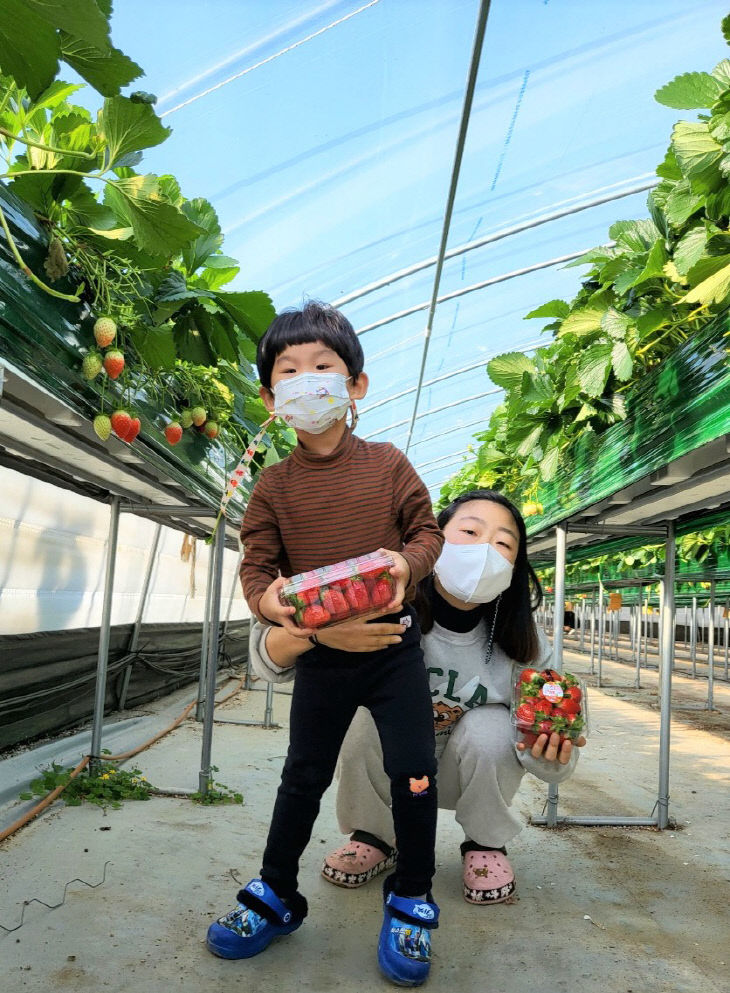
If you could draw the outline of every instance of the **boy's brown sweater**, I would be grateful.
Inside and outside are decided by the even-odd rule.
[[[336,449],[326,457],[310,454],[299,445],[286,459],[263,470],[255,486],[244,517],[241,533],[245,553],[240,572],[244,595],[252,612],[261,619],[257,609],[262,594],[280,574],[286,577],[377,550],[381,547],[401,552],[411,568],[411,577],[406,599],[412,597],[416,584],[431,572],[442,547],[443,536],[435,520],[428,491],[404,454],[390,443],[372,443],[359,439],[348,428]]]

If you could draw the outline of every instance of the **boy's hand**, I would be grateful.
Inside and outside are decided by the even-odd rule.
[[[386,612],[398,611],[402,605],[405,592],[411,578],[411,572],[410,567],[403,555],[395,551],[382,548],[378,550],[381,554],[386,554],[393,558],[394,564],[389,570],[390,575],[393,577],[395,588],[393,599],[386,605]]]
[[[314,633],[316,629],[310,628],[301,628],[294,624],[292,618],[296,611],[295,607],[282,604],[279,598],[279,594],[287,580],[282,576],[273,581],[260,598],[258,606],[258,612],[264,620],[271,624],[279,624],[289,633],[298,638],[307,639]]]
[[[554,732],[549,736],[544,733],[539,735],[529,751],[534,758],[543,758],[549,761],[557,761],[561,764],[568,764],[573,747],[583,747],[586,743],[586,739],[582,736],[573,742],[568,739],[564,739],[561,744],[559,733]],[[526,751],[527,745],[523,742],[518,742],[516,748],[520,751]]]

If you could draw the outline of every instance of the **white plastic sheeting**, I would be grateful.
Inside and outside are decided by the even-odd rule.
[[[104,589],[105,557],[110,511],[108,506],[0,467],[0,634],[14,634],[99,626],[101,617]],[[143,621],[173,623],[202,622],[204,614],[209,548],[202,540],[191,539],[195,547],[185,562],[181,556],[184,534],[163,526]],[[121,514],[111,624],[134,623],[139,607],[140,595],[156,524],[129,514]],[[237,557],[235,552],[227,550],[224,561],[222,617],[226,615],[230,594],[234,590],[230,617],[237,620],[249,616],[238,582],[234,582]]]

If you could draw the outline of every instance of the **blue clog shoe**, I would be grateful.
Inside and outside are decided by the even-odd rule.
[[[431,944],[430,931],[438,926],[439,908],[431,899],[419,900],[395,895],[390,889],[392,877],[388,877],[384,889],[384,918],[378,945],[378,963],[383,974],[395,984],[403,986],[417,986],[423,984],[429,976],[431,957]]]
[[[307,912],[306,901],[299,893],[291,902],[295,906],[290,906],[283,902],[262,879],[254,879],[238,893],[238,906],[209,926],[206,942],[208,950],[221,958],[236,959],[253,957],[265,949],[275,937],[292,933],[301,925]]]

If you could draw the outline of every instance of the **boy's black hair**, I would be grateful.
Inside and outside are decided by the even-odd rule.
[[[517,526],[519,537],[518,549],[511,584],[501,595],[495,627],[495,640],[511,660],[524,664],[538,660],[540,645],[533,614],[541,604],[543,597],[541,585],[537,576],[527,557],[527,537],[525,523],[517,507],[503,495],[493,490],[479,489],[463,493],[439,513],[436,521],[442,529],[453,516],[459,506],[473,500],[484,500],[499,504],[509,510]],[[430,601],[433,577],[429,576],[418,585],[414,602],[423,634],[428,633],[433,626],[433,614]],[[495,601],[481,606],[482,615],[490,625],[494,615]]]
[[[301,310],[293,309],[283,311],[276,316],[258,344],[256,364],[261,385],[270,391],[272,369],[276,359],[287,346],[320,341],[333,350],[344,361],[353,380],[357,379],[364,367],[364,355],[360,342],[347,318],[339,310],[318,301],[310,301]]]

